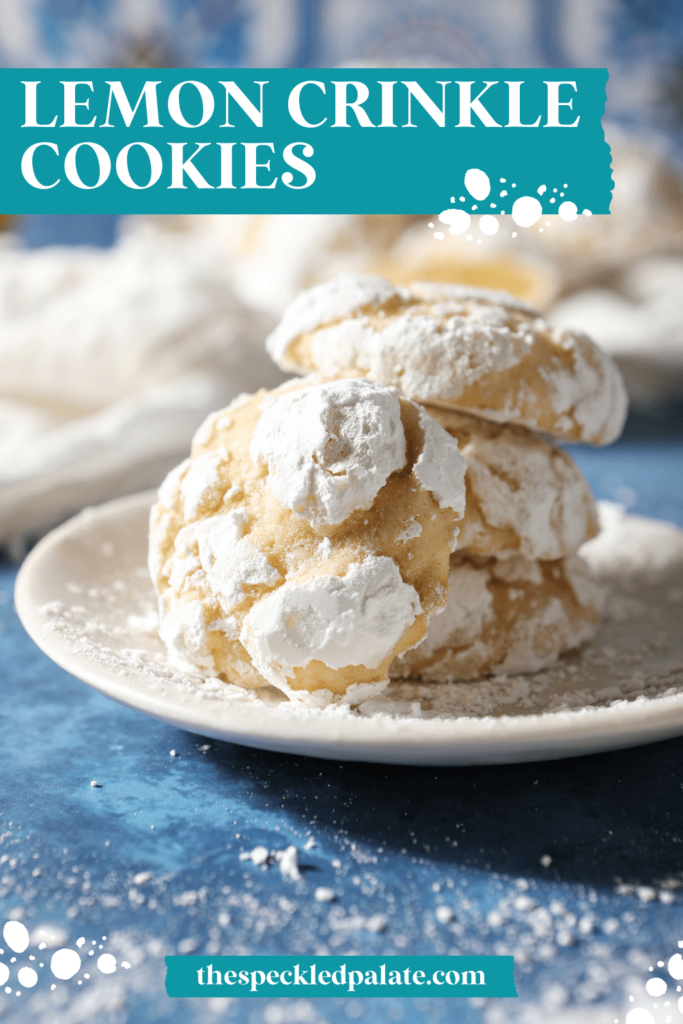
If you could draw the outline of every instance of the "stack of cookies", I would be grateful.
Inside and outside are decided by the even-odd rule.
[[[620,434],[627,401],[619,372],[586,336],[566,332],[560,336],[532,309],[508,295],[433,283],[400,288],[374,275],[345,274],[298,295],[267,342],[272,357],[284,369],[307,375],[273,391],[242,398],[209,419],[194,440],[192,456],[168,477],[152,514],[150,568],[160,599],[161,633],[175,662],[250,688],[272,683],[294,698],[321,706],[332,701],[359,702],[383,689],[393,675],[442,682],[537,670],[594,635],[600,616],[600,592],[576,550],[598,531],[594,503],[577,465],[549,438],[607,444]]]

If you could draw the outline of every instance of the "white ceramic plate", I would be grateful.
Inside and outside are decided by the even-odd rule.
[[[181,675],[169,665],[164,647],[156,634],[155,599],[146,569],[147,521],[153,493],[144,493],[88,509],[44,538],[26,559],[17,580],[16,603],[21,620],[36,643],[58,664],[112,699],[181,728],[208,736],[261,748],[333,759],[424,765],[486,764],[551,759],[628,747],[683,734],[683,532],[665,523],[624,515],[613,507],[602,535],[583,550],[609,588],[606,618],[594,642],[560,660],[557,666],[531,676],[490,679],[477,683],[433,684],[393,683],[387,692],[353,710],[337,704],[318,711],[292,704],[273,687],[250,693],[214,680]]]

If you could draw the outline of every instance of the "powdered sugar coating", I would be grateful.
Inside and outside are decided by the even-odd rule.
[[[412,284],[409,289],[391,287],[383,278],[347,273],[298,296],[266,343],[269,351],[282,368],[301,373],[315,370],[328,375],[362,376],[400,389],[404,394],[423,402],[469,411],[498,422],[513,422],[566,439],[605,444],[618,438],[625,418],[627,399],[621,375],[612,360],[585,335],[569,331],[559,333],[528,306],[508,294],[447,284]],[[331,301],[328,316],[323,315],[327,298]]]
[[[189,517],[196,515],[199,508],[212,493],[216,493],[220,488],[220,469],[227,460],[227,451],[223,448],[215,452],[208,453],[188,466],[182,482],[182,496],[185,515]]]
[[[467,465],[467,502],[464,518],[460,524],[459,547],[479,556],[505,558],[518,554],[528,559],[554,560],[572,554],[598,531],[597,511],[590,489],[579,468],[567,453],[523,428],[494,424],[474,416],[430,406],[428,411],[457,442]]]
[[[465,512],[465,483],[464,476],[466,465],[455,441],[424,408],[419,408],[419,421],[424,433],[423,449],[415,464],[413,472],[424,488],[433,493],[441,508],[450,507],[461,515]]]
[[[342,523],[353,511],[369,508],[390,475],[406,464],[406,447],[397,391],[358,380],[343,380],[316,385],[282,395],[267,405],[253,435],[249,451],[255,463],[265,463],[268,467],[268,486],[280,502],[315,525]]]
[[[550,562],[532,561],[517,557],[503,561],[474,559],[458,554],[453,556],[449,579],[449,597],[443,612],[432,620],[425,641],[395,662],[391,670],[392,675],[441,681],[474,679],[493,674],[534,672],[554,662],[562,652],[576,647],[593,636],[598,628],[603,598],[602,590],[592,577],[586,563],[577,555]]]
[[[264,677],[277,684],[284,676],[290,676],[294,667],[306,667],[315,659],[334,669],[357,664],[376,669],[398,643],[405,630],[422,610],[417,590],[403,582],[398,567],[390,558],[370,556],[361,563],[352,563],[345,576],[319,576],[303,584],[287,583],[254,605],[245,619],[240,638],[256,666]]]
[[[285,357],[288,345],[301,333],[313,330],[325,324],[354,315],[359,308],[379,306],[395,297],[396,289],[388,280],[377,275],[354,273],[342,273],[323,284],[300,292],[287,307],[279,324],[268,340],[268,351],[276,362]]]

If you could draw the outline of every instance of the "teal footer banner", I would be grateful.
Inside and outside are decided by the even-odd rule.
[[[512,956],[227,956],[167,956],[166,993],[172,997],[300,997],[305,994],[309,998],[332,997],[517,997]]]

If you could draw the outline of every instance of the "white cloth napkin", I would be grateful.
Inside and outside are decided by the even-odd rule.
[[[283,379],[266,354],[262,341],[273,323],[236,299],[214,250],[190,237],[174,236],[146,225],[109,250],[56,248],[28,251],[6,243],[0,251],[0,544],[19,556],[27,542],[84,505],[158,484],[166,472],[188,453],[191,436],[207,414],[242,392],[276,384]]]

